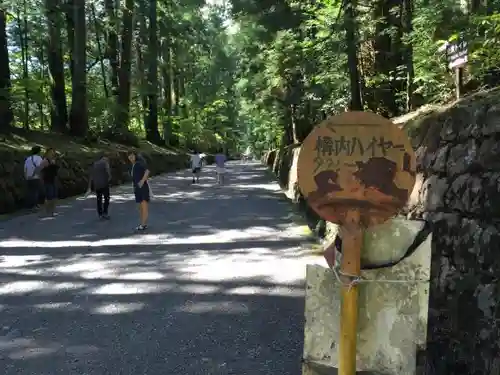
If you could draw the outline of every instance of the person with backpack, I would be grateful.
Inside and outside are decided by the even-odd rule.
[[[103,220],[109,220],[108,210],[110,201],[110,190],[111,172],[108,158],[103,153],[98,160],[94,162],[90,169],[89,178],[89,184],[87,194],[88,195],[93,185],[96,196],[97,203],[96,205],[99,218]]]
[[[32,209],[39,208],[39,204],[40,194],[42,190],[42,185],[40,172],[41,170],[42,157],[40,155],[41,149],[38,145],[31,148],[31,154],[25,159],[24,166],[24,174],[26,182],[26,202],[27,208]]]

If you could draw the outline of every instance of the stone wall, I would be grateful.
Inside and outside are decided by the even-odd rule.
[[[421,370],[418,355],[420,348],[424,346],[426,341],[431,242],[430,236],[419,245],[412,254],[393,267],[365,270],[360,273],[363,280],[359,285],[359,303],[357,359],[358,374],[375,375],[416,375]],[[338,351],[340,327],[341,285],[330,269],[317,265],[307,265],[306,284],[303,375],[334,374],[339,362]],[[385,264],[394,258],[401,259],[405,253],[408,245],[420,231],[424,225],[421,221],[399,220],[390,221],[382,225],[383,229],[371,234],[370,238],[365,238],[363,250],[368,259],[362,259],[362,263],[377,264]]]
[[[408,122],[405,126],[412,134],[416,149],[420,178],[410,202],[410,215],[425,218],[433,231],[427,355],[427,374],[465,374],[472,375],[500,373],[500,308],[500,242],[500,89],[470,97],[442,110]]]
[[[276,177],[287,198],[291,200],[304,215],[307,222],[311,230],[315,232],[320,238],[327,236],[329,231],[333,229],[336,233],[336,226],[325,223],[307,204],[299,189],[297,179],[297,163],[300,150],[300,144],[295,144],[282,149],[268,151],[262,156],[262,161]]]
[[[24,206],[25,182],[23,170],[24,166],[24,161],[27,156],[26,152],[11,150],[0,151],[0,214],[9,213]],[[97,157],[97,153],[85,152],[76,152],[62,155],[59,159],[61,166],[59,177],[59,197],[64,198],[84,193],[88,184],[88,169]],[[188,160],[188,155],[168,153],[164,152],[155,152],[143,153],[153,175],[178,170],[187,166]],[[106,153],[110,160],[112,175],[112,184],[116,185],[129,181],[130,165],[125,151]]]
[[[500,303],[500,89],[471,96],[445,108],[432,109],[431,113],[420,115],[412,119],[405,118],[404,125],[413,141],[417,156],[418,179],[407,209],[409,218],[424,218],[428,223],[432,233],[431,283],[430,288],[426,362],[426,374],[466,375],[500,374]],[[290,181],[287,169],[293,166],[300,148],[294,147],[267,153],[263,160],[279,178],[281,184],[288,191],[292,191],[296,181]],[[303,206],[307,206],[297,189],[296,195],[293,199]],[[327,232],[331,226],[326,224]]]

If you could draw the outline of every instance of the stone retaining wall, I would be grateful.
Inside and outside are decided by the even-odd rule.
[[[0,151],[0,214],[12,212],[24,206],[25,182],[23,169],[26,153],[19,151]],[[64,198],[85,193],[88,183],[88,169],[97,157],[96,153],[82,152],[73,154],[69,153],[61,156],[59,160],[61,167],[59,174],[59,198]],[[188,156],[183,154],[172,154],[157,152],[143,154],[153,175],[178,170],[188,166]],[[129,181],[130,165],[126,151],[106,153],[110,160],[112,175],[112,184],[116,185]]]
[[[276,177],[285,194],[298,208],[304,215],[310,228],[321,238],[328,236],[330,232],[337,232],[335,225],[327,223],[318,216],[307,204],[299,189],[297,179],[297,163],[300,150],[300,144],[294,144],[280,150],[274,150],[264,153],[262,159],[262,163],[268,167]]]
[[[465,374],[472,375],[500,373],[500,327],[498,323],[500,318],[500,283],[500,143],[500,91],[496,90],[467,98],[444,110],[407,123],[405,127],[417,130],[414,135],[420,178],[410,205],[411,216],[424,217],[432,228],[433,236],[427,360],[428,374]]]
[[[500,258],[500,89],[469,97],[441,110],[410,120],[404,125],[411,136],[416,150],[419,173],[414,191],[409,201],[408,214],[410,218],[424,218],[429,224],[433,235],[426,362],[426,374],[469,375],[500,374],[500,307]],[[307,206],[296,187],[297,181],[289,178],[297,173],[289,170],[295,165],[300,148],[296,145],[279,151],[274,150],[264,155],[263,162],[273,170],[289,197],[303,206]],[[313,219],[312,224],[321,222],[314,213],[308,213]]]

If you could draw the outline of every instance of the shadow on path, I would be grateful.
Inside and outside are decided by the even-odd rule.
[[[159,176],[152,181],[156,199],[151,204],[150,230],[142,235],[132,233],[137,217],[129,185],[115,189],[111,209],[112,221],[100,222],[96,220],[92,198],[78,198],[61,206],[60,215],[44,221],[35,215],[20,216],[0,223],[0,311],[0,354],[5,374],[117,374],[216,375],[299,374],[303,332],[303,280],[306,262],[315,261],[300,254],[304,237],[292,223],[288,204],[282,198],[277,184],[270,182],[263,167],[257,164],[231,163],[229,169],[230,177],[228,186],[215,187],[214,168],[205,168],[201,185],[191,185],[187,171]]]

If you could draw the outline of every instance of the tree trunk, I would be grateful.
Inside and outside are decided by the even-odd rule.
[[[180,143],[179,137],[177,135],[180,130],[179,118],[181,114],[180,110],[181,94],[181,84],[180,75],[179,71],[177,67],[177,55],[176,48],[174,54],[172,72],[172,87],[173,97],[172,110],[172,114],[176,119],[172,123],[172,132],[170,145],[174,146],[178,146]]]
[[[28,44],[27,40],[28,36],[28,27],[26,15],[26,0],[23,0],[23,12],[22,17],[20,9],[17,14],[18,22],[18,28],[20,39],[21,55],[22,71],[24,94],[24,105],[23,122],[23,126],[25,129],[29,129],[29,104],[30,100],[29,89],[28,54]]]
[[[28,33],[26,29],[28,27],[26,19],[26,13],[24,9],[21,14],[21,9],[19,6],[16,13],[17,23],[17,31],[19,35],[19,39],[21,50],[22,81],[23,90],[24,94],[24,110],[22,118],[23,124],[24,129],[29,129],[29,96],[28,82],[29,78],[28,69],[28,54],[26,48],[26,40]],[[23,7],[25,10],[26,6],[23,0]]]
[[[358,44],[356,28],[356,0],[346,0],[345,9],[345,25],[347,44],[347,53],[350,84],[350,88],[351,98],[349,108],[352,110],[362,110],[363,108],[361,97],[360,82],[357,52],[358,48],[357,44]]]
[[[415,104],[413,99],[414,93],[414,79],[413,48],[411,40],[407,40],[405,46],[404,56],[404,60],[406,68],[407,77],[406,78],[406,110],[409,112],[415,109]],[[403,28],[406,38],[410,38],[413,31],[413,0],[403,0],[402,3],[403,8],[401,12],[403,18],[402,20]]]
[[[161,67],[161,71],[163,83],[164,97],[163,104],[165,116],[163,122],[163,137],[166,143],[169,144],[172,134],[172,91],[171,62],[172,64],[171,54],[170,37],[168,29],[163,22],[160,31],[162,36],[163,36],[161,44],[161,56],[162,62]]]
[[[0,8],[0,118],[2,119],[0,122],[0,132],[8,132],[8,131],[12,125],[13,119],[13,114],[11,104],[11,84],[9,60],[6,26],[6,11],[4,8]]]
[[[146,138],[149,141],[157,144],[161,143],[161,138],[158,129],[158,49],[157,20],[157,0],[149,0],[149,39],[148,62],[148,106],[149,104],[147,123],[145,124]]]
[[[61,21],[61,8],[59,0],[45,0],[48,25],[49,40],[48,49],[48,62],[51,78],[51,94],[52,98],[51,113],[51,130],[59,132],[66,132],[68,119],[66,95],[65,92],[65,84],[64,67],[61,43],[61,35],[60,31]]]
[[[46,83],[45,70],[46,64],[44,51],[45,47],[44,41],[42,40],[39,45],[37,57],[39,65],[40,65],[39,70],[39,79],[41,83],[41,88],[40,86],[39,93],[44,96],[45,81]],[[45,125],[44,102],[40,100],[37,102],[41,129],[46,131]],[[35,65],[34,67],[32,63],[32,69],[35,69]]]
[[[173,115],[177,117],[180,116],[180,75],[179,70],[175,67],[174,66],[173,75],[174,75],[173,80],[174,103],[173,108]]]
[[[75,21],[74,16],[75,18],[74,10],[76,6],[75,0],[67,0],[64,7],[65,11],[66,24],[66,28],[68,41],[69,57],[69,61],[70,73],[73,78],[74,72],[74,62],[73,58],[74,54],[75,36]]]
[[[148,97],[143,91],[146,86],[145,71],[145,64],[142,50],[141,45],[140,36],[136,42],[137,64],[140,85],[139,89],[140,93],[139,94],[141,103],[142,111],[142,120],[145,127],[148,120],[147,112],[148,108]]]
[[[180,85],[180,71],[179,64],[180,66],[179,49],[180,49],[174,38],[172,45],[172,50],[171,48],[172,56],[172,74],[173,96],[173,105],[172,112],[174,116],[179,117],[180,115],[180,100],[181,96],[180,92],[181,90]]]
[[[147,112],[149,107],[148,104],[148,96],[146,91],[149,87],[146,80],[146,68],[144,48],[148,43],[148,30],[146,20],[146,14],[147,12],[145,0],[140,0],[139,18],[139,31],[137,34],[136,45],[137,59],[137,63],[139,79],[139,93],[142,109],[142,116],[143,126],[145,127],[148,120]]]
[[[375,72],[381,76],[381,81],[376,90],[375,100],[378,108],[382,114],[388,117],[396,116],[400,113],[397,101],[397,93],[404,89],[397,82],[396,78],[398,67],[402,63],[401,44],[401,17],[398,16],[398,10],[401,0],[377,0],[374,9],[373,18],[377,20],[377,24],[375,28],[375,39],[374,43],[375,55]]]
[[[101,73],[103,81],[103,90],[106,98],[108,99],[110,95],[109,94],[107,82],[106,69],[104,63],[104,55],[101,43],[101,31],[100,27],[99,22],[96,17],[95,5],[91,3],[91,10],[92,20],[94,24],[96,37],[97,46],[98,50]]]
[[[133,35],[133,30],[134,0],[125,0],[125,7],[123,10],[121,43],[121,61],[119,69],[119,89],[117,101],[117,115],[116,127],[120,129],[124,129],[128,130],[129,120],[129,112],[131,89],[131,85],[130,81],[131,75],[132,39]]]
[[[114,0],[104,0],[104,2],[107,18],[107,25],[106,29],[107,39],[107,46],[106,55],[109,61],[109,64],[111,68],[110,78],[111,90],[111,94],[114,103],[118,103],[119,89],[119,60],[118,47],[119,43],[118,38],[118,29],[117,12],[118,6]],[[115,105],[112,112],[111,124],[113,128],[119,127],[118,122],[120,108],[116,105]]]
[[[179,69],[178,72],[178,83],[179,87],[178,89],[179,99],[178,103],[180,110],[180,114],[183,118],[187,119],[189,117],[188,108],[186,103],[187,102],[179,100],[186,96],[185,76],[185,72],[184,69]]]
[[[74,9],[73,18],[75,23],[74,32],[73,61],[72,90],[72,100],[70,118],[70,129],[72,134],[79,136],[85,136],[88,130],[88,119],[87,84],[86,80],[87,76],[86,57],[86,37],[87,30],[85,12],[85,0],[74,0]]]

